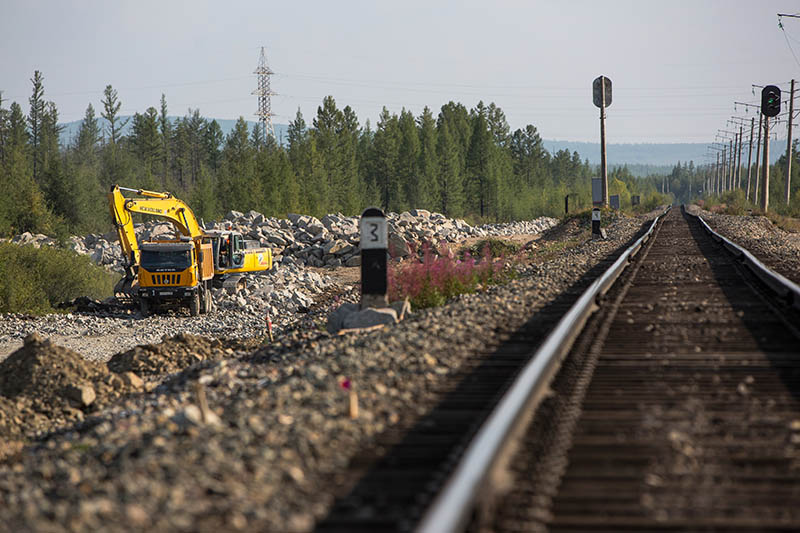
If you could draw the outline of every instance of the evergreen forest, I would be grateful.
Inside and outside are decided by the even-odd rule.
[[[111,85],[105,86],[98,110],[89,102],[77,136],[62,146],[57,104],[47,99],[42,72],[34,71],[28,105],[0,100],[0,229],[0,237],[28,231],[60,236],[110,230],[106,193],[112,185],[171,192],[188,203],[200,219],[214,220],[231,210],[255,210],[272,217],[297,212],[318,216],[338,212],[353,216],[372,204],[393,212],[422,208],[475,222],[506,221],[564,214],[564,198],[569,194],[571,210],[591,206],[591,178],[599,169],[566,150],[548,153],[534,124],[512,131],[500,106],[478,102],[472,109],[451,100],[436,112],[426,107],[417,117],[405,108],[396,113],[384,107],[376,124],[361,123],[350,106],[340,107],[332,96],[325,97],[308,123],[299,109],[289,125],[286,143],[280,145],[259,126],[250,129],[243,117],[226,136],[215,120],[205,118],[194,108],[177,120],[169,116],[166,95],[155,105],[129,118],[120,117],[121,97]],[[697,195],[709,170],[678,162],[671,175],[637,178],[624,166],[609,170],[609,194],[619,194],[623,208],[630,206],[630,195],[639,195],[644,205],[688,200]],[[107,126],[102,128],[98,117],[103,117]]]

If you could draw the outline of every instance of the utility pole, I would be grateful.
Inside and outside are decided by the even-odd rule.
[[[727,190],[733,189],[734,179],[734,164],[735,162],[733,141],[731,138],[729,141],[729,150],[728,154],[729,160],[728,164],[729,170],[727,178]]]
[[[716,157],[716,161],[714,177],[714,185],[712,189],[715,196],[719,196],[719,178],[720,154],[718,150]]]
[[[723,143],[723,147],[721,159],[720,185],[720,189],[719,191],[720,195],[724,193],[726,189],[726,176],[727,172],[726,163],[726,157],[727,159],[726,152],[727,148],[725,148]]]
[[[786,157],[787,163],[785,189],[785,201],[788,206],[790,200],[790,191],[792,156],[792,133],[793,111],[793,102],[794,96],[795,80],[792,78],[791,83],[789,103],[788,129],[787,140],[787,153]]]
[[[736,188],[741,189],[741,164],[743,133],[742,126],[740,125],[738,136],[737,164],[736,165]]]
[[[761,142],[762,130],[763,114],[759,112],[758,138],[756,145],[757,150],[756,157],[755,182],[754,190],[753,195],[753,202],[755,205],[758,201],[758,195],[760,176],[760,164]]]
[[[764,174],[762,184],[761,204],[761,208],[764,213],[767,213],[769,204],[769,117],[766,117],[764,121],[764,141],[763,164],[763,172]]]
[[[751,182],[751,163],[753,142],[754,126],[754,118],[751,118],[751,125],[749,146],[748,155],[747,175],[746,194],[746,199],[749,201]]]

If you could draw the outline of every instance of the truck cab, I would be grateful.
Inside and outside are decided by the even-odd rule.
[[[210,244],[201,244],[199,250],[193,240],[189,239],[143,242],[140,246],[140,259],[138,271],[139,288],[138,293],[142,315],[147,315],[152,309],[168,306],[188,306],[192,316],[210,311],[211,304],[210,281],[213,276],[212,253]]]

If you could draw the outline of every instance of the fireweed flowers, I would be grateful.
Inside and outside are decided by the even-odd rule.
[[[437,254],[427,244],[422,247],[421,258],[416,253],[412,258],[390,266],[388,274],[389,280],[389,296],[391,301],[409,298],[413,308],[423,308],[441,305],[457,294],[474,292],[487,285],[501,283],[510,277],[510,269],[505,268],[509,262],[504,258],[493,259],[487,245],[479,259],[466,253],[462,260],[458,258],[448,246],[441,245]]]

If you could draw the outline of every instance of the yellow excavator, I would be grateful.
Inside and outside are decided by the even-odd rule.
[[[189,206],[169,193],[127,188],[113,185],[108,195],[111,217],[118,235],[124,258],[125,275],[115,288],[117,299],[131,301],[138,300],[142,316],[147,316],[154,310],[164,307],[188,307],[192,316],[213,311],[212,286],[223,287],[232,291],[244,287],[246,273],[272,269],[272,256],[270,248],[263,248],[252,241],[246,241],[241,233],[231,230],[203,230]],[[160,239],[139,243],[135,235],[132,213],[156,216],[169,220],[181,235],[176,239]],[[124,197],[123,191],[139,195],[135,197]]]

